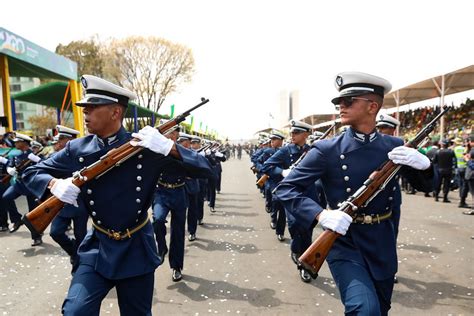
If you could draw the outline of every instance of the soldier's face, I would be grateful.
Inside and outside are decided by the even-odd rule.
[[[200,144],[201,143],[195,142],[191,143],[191,145],[192,149],[197,150],[201,147]]]
[[[390,127],[382,126],[381,126],[377,128],[379,133],[393,136],[395,131],[395,129]]]
[[[106,136],[109,131],[111,127],[117,120],[118,115],[117,111],[117,107],[112,105],[103,105],[99,106],[91,105],[85,105],[83,109],[84,116],[86,128],[87,128],[89,133],[95,134],[99,136]]]
[[[279,139],[272,139],[271,142],[271,147],[274,148],[278,148],[282,146],[282,144],[283,140]]]
[[[377,103],[371,98],[371,95],[363,95],[359,97],[352,97],[350,103],[345,101],[342,97],[339,105],[339,109],[341,121],[341,125],[348,125],[359,124],[365,121],[369,120],[373,120],[372,117],[375,114],[378,107]]]
[[[298,145],[302,144],[306,142],[306,138],[308,137],[309,133],[305,132],[291,132],[291,139],[293,144],[298,144]]]

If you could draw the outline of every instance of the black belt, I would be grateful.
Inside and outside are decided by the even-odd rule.
[[[383,214],[366,214],[362,213],[357,215],[353,220],[353,223],[360,224],[378,224],[383,221],[389,219],[392,215],[392,210],[388,212]]]

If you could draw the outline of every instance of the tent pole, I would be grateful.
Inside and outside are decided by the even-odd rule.
[[[400,120],[400,105],[399,94],[399,90],[397,90],[395,94],[395,99],[397,107],[396,118],[399,122]],[[396,136],[399,136],[400,134],[400,123],[396,128]]]
[[[443,74],[441,77],[441,87],[440,106],[440,111],[444,105],[445,87],[445,77]],[[445,122],[445,116],[443,116],[441,117],[440,128],[440,140],[441,142],[444,138]]]
[[[11,105],[10,93],[9,72],[9,68],[8,59],[6,55],[0,54],[0,82],[1,88],[0,86],[1,91],[0,96],[4,96],[2,101],[0,97],[0,103],[3,101],[2,107],[3,105],[4,115],[7,119],[7,126],[3,126],[7,132],[12,131],[13,129]]]

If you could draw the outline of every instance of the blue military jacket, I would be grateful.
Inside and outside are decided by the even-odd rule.
[[[328,208],[336,209],[339,202],[344,201],[359,188],[372,172],[388,159],[387,154],[394,148],[404,144],[401,139],[375,132],[369,135],[357,133],[349,128],[344,134],[329,140],[322,140],[316,143],[301,162],[280,184],[276,189],[275,195],[284,205],[286,210],[290,212],[300,224],[309,228],[316,224],[315,218],[323,209],[318,203],[303,194],[307,186],[314,184],[317,179],[321,180],[327,199]],[[393,221],[387,220],[375,225],[352,224],[346,235],[337,239],[328,256],[328,262],[336,259],[351,260],[359,262],[366,262],[374,278],[380,280],[390,278],[396,273],[397,265],[396,245]],[[398,188],[397,182],[393,178],[383,191],[374,198],[362,212],[368,214],[383,214],[399,206],[399,199],[394,199]]]
[[[309,146],[306,144],[301,147],[294,144],[290,144],[280,148],[270,157],[265,161],[262,167],[261,172],[270,176],[269,181],[272,190],[283,178],[281,175],[282,171],[289,168],[298,160],[303,153],[309,149]]]
[[[171,157],[164,157],[149,150],[145,149],[119,166],[112,169],[104,175],[89,182],[82,186],[79,197],[84,203],[93,221],[102,226],[111,230],[123,232],[138,225],[144,221],[148,215],[147,211],[151,204],[157,181],[161,173],[169,165],[178,162],[189,172],[199,176],[202,171],[206,172],[207,165],[203,167],[195,152],[186,149],[179,145],[175,145],[183,160],[178,160]],[[103,276],[110,279],[121,279],[146,274],[155,270],[160,264],[151,223],[149,223],[129,238],[117,241],[94,229],[88,233],[78,250],[81,264],[88,264],[94,266],[96,271]],[[60,178],[72,177],[72,173],[85,167],[97,161],[112,148],[118,147],[131,139],[131,135],[122,127],[117,134],[106,139],[101,139],[95,135],[91,135],[68,142],[65,149],[59,152],[53,157],[27,169],[24,175],[24,179],[30,190],[38,197],[42,197],[48,192],[47,185],[53,177]]]

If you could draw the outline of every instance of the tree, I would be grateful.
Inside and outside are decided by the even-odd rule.
[[[105,66],[104,71],[108,79],[135,92],[138,96],[138,100],[139,104],[157,112],[169,94],[176,91],[178,87],[182,84],[190,81],[194,72],[194,60],[191,49],[179,44],[173,43],[165,39],[154,37],[142,37],[134,36],[119,40],[112,40],[105,50]]]
[[[30,124],[31,124],[33,133],[35,135],[46,135],[46,130],[55,128],[56,124],[57,124],[56,117],[56,109],[54,108],[47,108],[44,115],[37,115],[31,116],[27,119]]]
[[[94,75],[99,77],[103,77],[104,73],[103,74],[104,63],[102,50],[100,45],[96,39],[92,38],[86,41],[78,40],[80,41],[73,41],[66,45],[59,44],[56,48],[55,52],[74,61],[78,64],[78,74],[80,75],[87,74]]]

